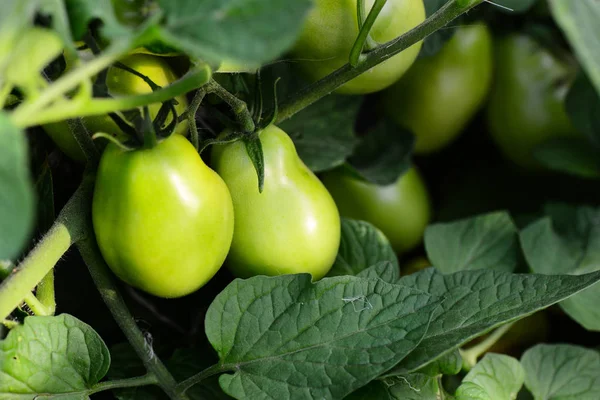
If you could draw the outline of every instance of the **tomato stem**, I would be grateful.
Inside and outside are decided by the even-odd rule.
[[[188,389],[197,384],[201,382],[207,378],[221,373],[234,370],[227,365],[222,365],[216,364],[211,366],[179,383],[176,387],[177,392],[181,393],[185,393]]]
[[[196,121],[196,114],[207,92],[201,87],[196,93],[191,103],[186,111],[186,116],[187,116],[190,134],[190,141],[196,150],[199,150],[199,136]]]
[[[217,96],[230,106],[238,122],[241,126],[245,133],[250,133],[254,132],[256,128],[250,112],[245,102],[239,99],[230,93],[215,81],[211,79],[211,80],[207,85],[207,92],[215,94]]]
[[[38,285],[36,291],[36,297],[45,308],[47,315],[54,315],[56,310],[55,290],[54,281],[54,271],[52,268],[46,275]]]
[[[363,23],[363,10],[364,4],[362,0],[357,3],[359,27],[359,34],[351,50],[349,61],[350,65],[354,67],[358,65],[363,49],[367,44],[367,48],[373,48],[375,44],[374,41],[370,40],[370,32],[380,12],[388,0],[376,0],[376,1]]]
[[[61,212],[51,229],[37,245],[0,285],[0,318],[4,319],[24,300],[33,289],[51,270],[73,243],[81,239],[83,235],[82,223],[87,217],[88,204],[90,199],[93,186],[93,176],[86,175],[83,181],[78,189]]]
[[[129,342],[149,373],[156,377],[156,382],[172,400],[187,400],[187,396],[176,390],[177,383],[160,359],[154,354],[153,350],[135,321],[118,290],[113,277],[99,251],[91,225],[88,221],[85,228],[85,239],[78,242],[77,246],[100,294],[107,307]]]
[[[347,82],[420,41],[477,5],[483,2],[483,0],[470,0],[466,2],[458,0],[449,0],[444,6],[416,27],[395,39],[386,43],[381,44],[371,51],[363,54],[364,59],[354,68],[348,63],[331,74],[308,86],[288,98],[281,104],[277,122],[282,122],[322,98],[331,93]]]

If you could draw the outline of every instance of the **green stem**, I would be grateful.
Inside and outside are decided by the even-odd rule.
[[[82,238],[84,233],[82,221],[87,201],[91,196],[93,185],[93,177],[86,175],[83,181],[78,189],[61,212],[51,229],[37,245],[0,285],[0,318],[4,319],[12,312],[55,265],[72,244]]]
[[[220,365],[216,364],[194,375],[179,383],[176,388],[177,392],[181,393],[185,393],[188,389],[197,384],[201,382],[207,378],[224,372],[233,370],[233,366]]]
[[[12,329],[18,326],[19,324],[19,322],[14,320],[3,319],[2,323],[6,328],[11,329]]]
[[[36,297],[45,308],[49,316],[50,315],[54,315],[56,310],[55,290],[54,283],[54,271],[52,268],[46,275],[38,285],[36,291]]]
[[[80,118],[68,120],[69,127],[71,132],[82,151],[83,152],[88,163],[93,164],[97,164],[99,157],[99,153],[89,133],[83,124]]]
[[[203,100],[207,92],[203,89],[199,89],[195,95],[190,105],[186,111],[188,122],[190,134],[190,140],[195,149],[199,151],[199,136],[196,121],[196,115],[197,111]]]
[[[183,77],[170,85],[158,90],[146,94],[126,96],[115,98],[106,98],[94,99],[84,103],[73,102],[49,108],[29,117],[24,126],[30,126],[50,123],[76,117],[104,115],[113,112],[131,109],[138,107],[155,103],[161,103],[200,87],[209,81],[211,74],[211,70],[206,64],[201,68],[187,74]]]
[[[359,59],[368,40],[370,32],[380,12],[388,0],[376,0],[364,23],[359,24],[360,28],[359,34],[351,50],[349,62],[351,66],[355,67],[359,64]],[[362,13],[359,12],[360,17],[359,21],[362,21]],[[362,8],[359,4],[358,9]]]
[[[125,379],[116,380],[112,380],[104,382],[99,383],[95,385],[89,390],[82,394],[90,395],[98,392],[122,388],[145,386],[158,384],[157,378],[152,374],[147,374],[143,376]]]
[[[235,115],[236,119],[241,126],[245,133],[251,133],[255,131],[255,125],[246,103],[233,95],[226,90],[215,81],[211,80],[207,85],[206,90],[209,93],[213,93],[227,103],[231,108]]]
[[[487,351],[511,328],[514,323],[515,322],[504,325],[498,328],[490,334],[482,341],[476,345],[468,349],[460,351],[463,358],[463,363],[467,370],[469,370],[476,364],[478,359]]]
[[[148,372],[156,377],[157,383],[172,400],[181,400],[188,398],[176,390],[177,383],[160,359],[154,354],[142,332],[137,325],[118,290],[114,279],[100,253],[96,243],[91,225],[88,221],[87,232],[85,239],[76,244],[86,264],[100,294],[115,320],[145,366]]]
[[[49,311],[37,298],[32,292],[29,292],[24,298],[23,300],[31,310],[36,316],[46,316],[53,315]]]
[[[5,105],[7,99],[12,90],[12,85],[4,83],[5,84],[0,85],[0,109],[2,109]]]
[[[82,82],[89,79],[93,76],[109,66],[121,57],[125,55],[131,46],[131,40],[124,40],[116,42],[109,47],[99,56],[66,74],[53,83],[36,98],[31,100],[27,100],[20,105],[12,114],[13,123],[20,127],[26,127],[38,124],[36,123],[31,124],[30,119],[34,118],[38,113],[42,111],[52,102],[78,86]],[[58,121],[68,118],[60,118],[52,122]]]
[[[331,93],[347,82],[427,37],[459,16],[482,2],[484,0],[450,0],[434,14],[416,27],[392,41],[382,44],[373,50],[363,55],[363,60],[356,67],[346,64],[331,74],[301,90],[295,95],[285,101],[279,106],[278,123],[283,121],[327,95]]]

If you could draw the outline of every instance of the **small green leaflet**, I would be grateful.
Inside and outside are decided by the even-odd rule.
[[[600,354],[596,351],[577,346],[567,345],[549,345],[541,344],[526,351],[521,358],[521,363],[525,371],[525,386],[533,394],[535,399],[556,400],[596,400],[600,398]]]
[[[108,370],[110,363],[110,354],[102,339],[90,326],[67,314],[53,317],[27,317],[23,324],[11,330],[6,338],[0,342],[0,399],[28,399],[41,398],[37,394],[60,395],[52,398],[87,399],[86,391],[101,380]]]
[[[505,355],[489,353],[474,366],[472,370],[466,375],[456,393],[456,400],[515,400],[523,384],[524,380],[524,371],[519,361],[511,357]]]

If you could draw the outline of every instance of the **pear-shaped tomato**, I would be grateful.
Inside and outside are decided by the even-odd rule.
[[[135,54],[123,58],[121,62],[141,74],[148,77],[159,86],[164,87],[175,81],[177,78],[172,70],[165,60],[160,57],[144,54]],[[116,67],[112,67],[108,70],[106,83],[110,95],[114,97],[148,93],[152,91],[151,87],[141,78],[125,70]],[[46,132],[63,152],[73,159],[82,162],[86,159],[69,129],[67,120],[55,123],[47,124],[43,127]],[[123,137],[123,133],[113,120],[107,114],[102,116],[86,117],[81,121],[90,133],[103,132],[116,136]],[[185,96],[180,96],[175,99],[178,103],[175,107],[177,114],[181,115],[186,109],[188,104]],[[156,117],[161,106],[161,102],[148,106],[152,118]],[[187,131],[187,122],[183,121],[175,129],[175,133],[185,135]],[[167,117],[166,124],[172,122],[172,114]]]
[[[257,176],[244,144],[239,141],[231,144],[214,146],[212,154],[213,166],[228,186],[233,200],[236,220],[233,241],[226,264],[237,276],[246,277],[257,275],[277,275],[297,273],[310,273],[315,280],[322,278],[332,266],[338,251],[341,232],[340,218],[335,203],[321,182],[305,165],[298,156],[292,141],[285,132],[275,126],[269,126],[258,134],[263,147],[265,179],[262,193],[258,191]]]
[[[302,32],[293,50],[292,54],[308,77],[315,81],[322,78],[348,63],[350,52],[359,32],[357,17],[357,0],[317,0],[315,6],[306,19]],[[425,15],[423,0],[388,0],[378,16],[370,32],[371,39],[378,43],[385,43],[403,34],[424,21]],[[349,94],[362,94],[374,92],[384,89],[400,78],[412,64],[416,58],[421,47],[421,41],[373,68],[342,86],[337,92]],[[365,0],[365,17],[374,4],[374,0]]]
[[[564,136],[572,136],[577,134],[569,119],[565,109],[565,100],[569,83],[575,74],[574,67],[561,60],[528,36],[520,34],[513,34],[496,40],[495,45],[496,75],[494,84],[487,109],[487,121],[490,132],[496,144],[507,158],[524,167],[534,168],[538,166],[532,153],[535,147],[552,138]]]
[[[324,173],[322,180],[334,199],[342,216],[369,222],[381,230],[389,240],[396,252],[401,253],[412,249],[421,243],[425,229],[429,222],[431,214],[429,194],[421,177],[415,168],[411,168],[394,183],[384,186],[373,184],[356,178],[342,168]]]
[[[459,135],[483,104],[491,87],[492,69],[492,39],[489,29],[482,23],[459,27],[454,35],[437,54],[417,60],[403,78],[383,93],[382,101],[386,113],[400,125],[411,130],[416,135],[415,152],[420,153],[427,153],[439,150],[448,144]]]
[[[92,215],[95,234],[102,255],[113,272],[124,281],[133,286],[157,296],[169,298],[183,296],[195,291],[211,279],[224,262],[232,240],[234,219],[231,197],[223,180],[202,161],[195,149],[183,136],[173,135],[151,148],[125,151],[110,143],[101,157],[93,200]]]

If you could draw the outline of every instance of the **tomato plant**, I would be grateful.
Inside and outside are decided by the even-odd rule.
[[[236,219],[233,241],[227,263],[236,276],[247,277],[255,275],[277,275],[293,273],[310,273],[315,280],[322,278],[332,266],[338,250],[340,239],[340,220],[335,203],[325,188],[318,179],[303,163],[298,156],[293,143],[286,133],[275,126],[270,126],[258,133],[264,155],[265,183],[263,190],[259,192],[255,171],[244,144],[240,142],[215,147],[212,154],[214,168],[227,184],[232,195]]]
[[[280,399],[371,400],[599,398],[600,266],[600,113],[599,2],[592,0],[221,0],[217,1],[157,0],[66,1],[6,0],[0,18],[0,399]]]
[[[163,297],[179,297],[195,291],[206,283],[220,268],[228,252],[233,233],[233,208],[229,191],[217,174],[205,165],[189,142],[181,136],[174,135],[151,147],[127,152],[111,143],[102,156],[94,192],[92,213],[94,228],[99,247],[105,260],[115,274],[126,282],[149,293]],[[196,245],[190,246],[188,241],[193,241]]]
[[[317,80],[333,72],[348,62],[350,52],[358,34],[357,8],[358,0],[318,0],[315,7],[308,16],[304,24],[303,30],[292,52],[293,57],[299,59],[302,70],[313,80]],[[385,43],[408,31],[423,21],[426,16],[422,0],[390,0],[385,4],[371,30],[370,39],[377,43]],[[416,59],[421,45],[418,43],[339,88],[337,92],[349,94],[363,94],[379,91],[389,86],[401,77]],[[365,13],[373,7],[374,1],[365,1]]]
[[[400,80],[384,92],[382,100],[384,108],[390,117],[400,125],[412,131],[416,135],[415,153],[428,153],[440,150],[453,140],[462,132],[486,99],[492,80],[492,42],[491,33],[484,23],[476,23],[472,25],[459,27],[454,35],[435,56],[420,58]]]

